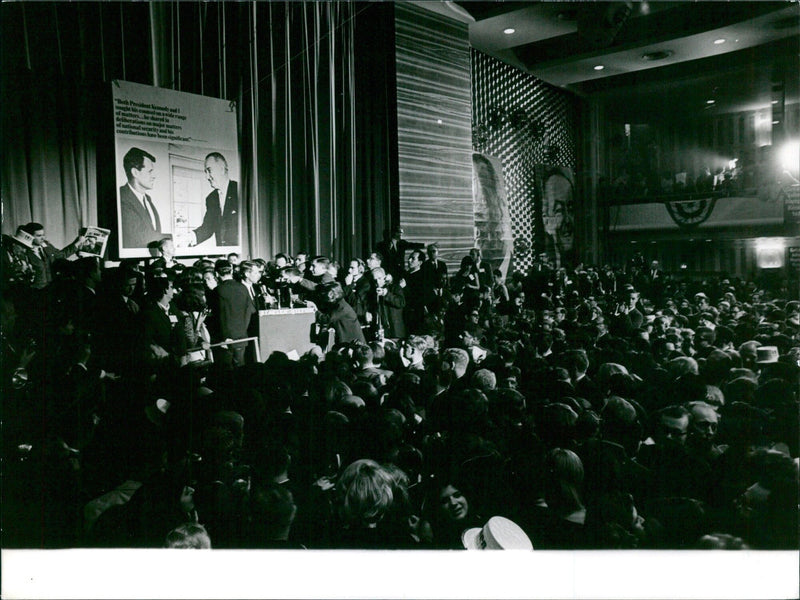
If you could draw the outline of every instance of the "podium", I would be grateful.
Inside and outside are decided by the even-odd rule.
[[[315,308],[288,308],[286,309],[276,309],[260,310],[258,314],[258,336],[261,360],[266,361],[272,352],[277,351],[288,353],[294,350],[300,355],[304,354],[314,345],[313,336],[315,329]]]

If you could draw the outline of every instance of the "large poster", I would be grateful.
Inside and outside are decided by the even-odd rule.
[[[222,254],[241,251],[242,213],[239,196],[240,170],[235,105],[228,101],[116,80],[112,84],[117,174],[117,226],[120,259],[152,256],[151,249],[163,238],[172,237],[178,256]]]
[[[559,267],[570,262],[574,243],[574,180],[571,168],[549,165],[536,165],[535,170],[536,194],[540,204],[540,211],[543,234],[543,248],[553,264]]]
[[[475,235],[477,247],[481,249],[483,260],[492,265],[492,269],[500,269],[505,278],[510,264],[513,241],[510,216],[506,195],[501,159],[478,153],[473,153],[473,190]]]

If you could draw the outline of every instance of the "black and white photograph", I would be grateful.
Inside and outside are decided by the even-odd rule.
[[[105,255],[106,248],[110,234],[110,230],[94,226],[88,226],[83,235],[85,239],[79,250],[79,255],[103,258]]]
[[[620,1],[338,0],[81,2],[16,0],[0,3],[0,547],[2,598],[382,598],[624,600],[798,598],[800,587],[800,1]]]

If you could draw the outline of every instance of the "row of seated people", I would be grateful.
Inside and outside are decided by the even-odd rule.
[[[496,278],[473,251],[453,277],[441,280],[441,291],[427,296],[418,323],[406,310],[421,257],[413,250],[404,271],[393,271],[391,284],[406,301],[399,313],[404,332],[382,317],[379,292],[388,278],[379,253],[352,262],[343,280],[327,258],[262,266],[261,261],[201,261],[185,270],[166,264],[138,271],[127,266],[105,271],[89,257],[54,265],[53,281],[40,290],[17,286],[3,294],[3,539],[9,547],[156,547],[185,544],[185,537],[201,537],[200,548],[462,548],[465,534],[502,515],[520,526],[536,549],[635,548],[797,548],[798,402],[800,303],[732,278],[665,288],[662,302],[650,302],[617,268],[615,287],[594,285],[605,270],[588,266],[560,271],[538,263],[525,277]],[[317,305],[322,325],[337,331],[337,344],[326,353],[318,346],[296,360],[277,351],[260,364],[230,345],[215,355],[207,343],[239,339],[239,332],[221,330],[223,320],[238,318],[218,291],[233,287],[257,311],[257,295],[275,297],[286,286],[289,300]],[[363,313],[347,300],[348,288],[363,278],[373,279]]]

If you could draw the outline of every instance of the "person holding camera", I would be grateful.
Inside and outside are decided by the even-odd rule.
[[[381,267],[377,267],[371,271],[376,284],[375,297],[371,312],[373,316],[373,327],[376,331],[378,337],[397,339],[406,337],[406,328],[403,313],[406,302],[404,291],[399,284],[394,282],[392,276]]]

